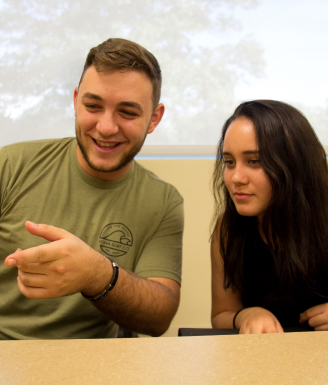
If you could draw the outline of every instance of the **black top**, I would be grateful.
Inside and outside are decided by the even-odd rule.
[[[286,289],[279,281],[279,277],[276,271],[273,258],[269,248],[263,241],[255,225],[248,229],[247,239],[245,244],[243,264],[243,289],[241,293],[244,307],[262,307],[273,313],[279,321],[282,327],[294,327],[300,325],[299,320],[300,314],[309,308],[322,303],[328,302],[328,284],[327,273],[321,282],[325,282],[325,287],[316,289],[316,293],[309,291],[308,287],[305,283],[300,281],[291,289]]]

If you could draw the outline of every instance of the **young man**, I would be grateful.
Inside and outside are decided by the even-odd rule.
[[[128,330],[156,336],[166,331],[179,305],[183,220],[182,198],[175,188],[161,180],[133,160],[141,148],[147,134],[153,132],[163,116],[164,106],[160,104],[161,72],[156,57],[137,44],[123,39],[110,39],[89,51],[79,86],[74,93],[76,124],[76,138],[33,141],[6,146],[0,150],[0,170],[1,174],[0,195],[1,212],[0,223],[0,251],[5,263],[0,265],[0,339],[99,338],[116,337],[119,324]]]

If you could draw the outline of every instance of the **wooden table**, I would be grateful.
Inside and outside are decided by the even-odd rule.
[[[17,341],[0,341],[0,384],[10,385],[15,384],[34,385],[49,384],[74,385],[119,384],[166,385],[195,384],[199,385],[230,384],[328,384],[328,332],[305,332],[284,334],[216,336],[147,338],[131,339],[97,340]]]

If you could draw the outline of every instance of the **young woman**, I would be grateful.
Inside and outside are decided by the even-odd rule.
[[[304,323],[317,330],[328,330],[328,172],[326,154],[307,119],[295,108],[282,102],[267,100],[256,100],[241,104],[224,125],[218,149],[217,158],[213,179],[213,188],[216,202],[215,225],[212,235],[212,325],[216,328],[239,328],[241,333],[260,333],[283,332],[283,327],[294,327]]]

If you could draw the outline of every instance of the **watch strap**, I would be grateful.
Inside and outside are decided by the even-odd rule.
[[[112,265],[113,270],[113,274],[111,279],[109,283],[103,291],[97,295],[92,297],[86,295],[81,292],[82,296],[86,299],[94,302],[99,300],[105,297],[114,287],[117,281],[119,273],[119,267],[117,263],[111,259],[109,259]]]

